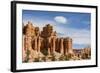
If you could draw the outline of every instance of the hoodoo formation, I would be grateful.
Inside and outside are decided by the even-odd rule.
[[[22,56],[23,62],[32,62],[51,61],[62,60],[60,61],[64,60],[68,60],[73,59],[74,61],[74,57],[79,57],[76,54],[76,50],[73,50],[72,45],[73,45],[73,41],[72,38],[68,37],[59,37],[57,36],[57,32],[55,31],[53,31],[53,26],[52,26],[49,24],[48,24],[44,26],[42,31],[41,32],[39,27],[35,27],[32,25],[35,25],[30,22],[27,23],[29,24],[26,24],[23,28],[23,54]],[[83,51],[88,51],[86,52],[90,58],[90,49],[88,49]],[[82,55],[82,53],[80,54]],[[80,57],[82,58],[82,56]]]

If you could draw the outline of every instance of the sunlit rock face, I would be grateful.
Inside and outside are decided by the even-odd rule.
[[[23,51],[22,56],[23,62],[37,62],[50,61],[54,61],[65,60],[63,59],[70,60],[68,59],[72,57],[71,56],[75,55],[73,51],[72,44],[73,46],[73,42],[72,38],[66,36],[65,38],[63,37],[58,37],[56,31],[53,31],[53,26],[52,26],[49,24],[45,25],[41,31],[40,28],[36,26],[36,27],[30,22],[28,22],[23,28],[23,49],[22,49]],[[86,52],[88,51],[90,50],[86,50]]]

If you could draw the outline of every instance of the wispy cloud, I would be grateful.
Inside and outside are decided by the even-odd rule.
[[[55,27],[55,30],[60,33],[64,35],[59,35],[58,33],[58,36],[63,37],[71,37],[73,40],[73,44],[76,44],[83,45],[81,44],[85,45],[90,44],[91,40],[90,42],[91,38],[90,35],[90,31],[86,30],[87,29],[82,30],[71,28],[66,28],[66,29],[62,27]]]
[[[57,34],[60,38],[60,36],[64,36],[65,34],[58,32],[57,33]]]
[[[81,23],[89,25],[91,24],[90,21],[84,21]]]

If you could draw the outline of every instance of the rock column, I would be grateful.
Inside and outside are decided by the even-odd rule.
[[[37,37],[34,38],[35,43],[34,50],[37,50]]]
[[[26,53],[25,54],[26,49],[24,45],[25,45],[24,41],[25,42],[24,38],[25,40],[25,36],[23,34],[23,42],[22,46],[23,44],[22,51],[22,61],[24,62],[25,61]]]
[[[51,47],[52,49],[51,44],[51,38],[50,37],[47,39],[48,41],[47,45],[48,43],[48,54],[51,54]]]
[[[62,55],[64,51],[63,42],[63,38],[61,38],[60,43],[60,52]]]
[[[68,40],[68,53],[72,54],[73,53],[72,48],[72,39],[70,37]]]
[[[38,37],[38,47],[37,45],[38,49],[38,52],[40,52],[41,42],[41,37]]]
[[[52,51],[54,54],[55,50],[56,46],[55,48],[56,44],[55,46],[56,39],[57,38],[53,37],[53,39],[52,43],[53,41],[52,46],[53,46]]]

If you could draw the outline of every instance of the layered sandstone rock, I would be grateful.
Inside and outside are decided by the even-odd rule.
[[[72,46],[72,39],[68,37],[64,38],[63,37],[61,38],[62,37],[57,37],[57,35],[56,31],[53,31],[53,26],[52,26],[49,24],[48,23],[45,27],[44,26],[42,31],[40,31],[39,27],[34,27],[32,23],[31,22],[27,22],[29,23],[25,25],[23,29],[23,37],[24,35],[23,40],[24,40],[23,43],[24,44],[23,49],[23,60],[25,60],[24,58],[26,57],[24,56],[28,57],[30,63],[31,62],[32,62],[36,59],[34,58],[38,58],[42,59],[40,58],[48,56],[51,57],[53,56],[51,55],[55,56],[56,60],[57,59],[62,55],[72,54],[73,53]],[[28,52],[26,51],[29,50],[29,56],[27,56],[27,53],[24,52]]]

